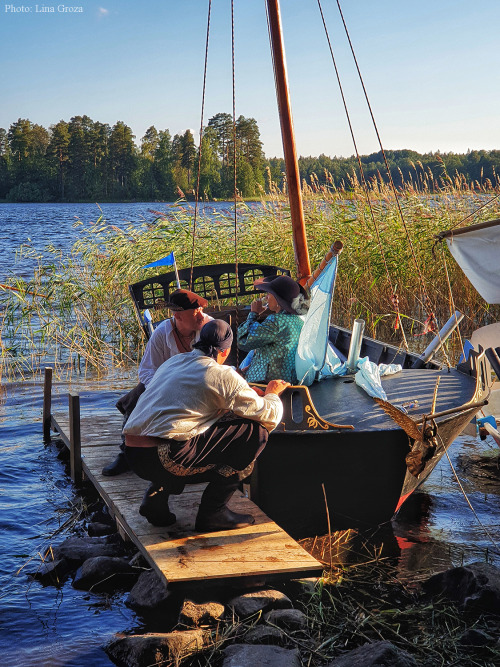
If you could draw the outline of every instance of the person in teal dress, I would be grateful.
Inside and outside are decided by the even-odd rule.
[[[307,313],[309,306],[309,298],[304,288],[290,277],[282,275],[271,279],[267,278],[256,280],[254,286],[267,294],[267,309],[272,312],[261,322],[258,317],[265,309],[264,300],[255,300],[251,305],[251,310],[246,321],[238,327],[238,348],[245,352],[253,352],[249,366],[242,369],[247,382],[266,383],[273,379],[279,378],[296,385],[295,357],[300,334],[303,324],[302,316]]]

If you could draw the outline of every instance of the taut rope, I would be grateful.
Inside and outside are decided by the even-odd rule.
[[[199,140],[198,165],[197,183],[195,193],[195,207],[193,223],[193,232],[190,275],[189,288],[191,291],[193,287],[193,277],[194,259],[197,217],[199,194],[202,148],[203,128],[205,98],[207,72],[208,52],[210,28],[211,10],[211,0],[209,0],[208,5],[207,25],[203,82],[201,112]]]

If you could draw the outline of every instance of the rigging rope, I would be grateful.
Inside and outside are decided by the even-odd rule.
[[[427,292],[426,284],[419,266],[415,250],[403,212],[390,169],[384,147],[383,146],[363,79],[354,49],[341,7],[340,0],[336,0],[337,5],[341,18],[354,62],[355,64],[373,125],[384,161],[389,182],[394,195],[398,211],[410,248],[411,254],[420,283],[424,299],[424,307],[428,315],[427,319],[436,321],[434,312],[436,311]],[[450,363],[444,348],[439,329],[439,327],[436,322],[436,334],[441,344],[441,348],[445,357],[446,364],[450,369]],[[429,314],[427,306],[429,304],[431,308],[431,312]]]
[[[355,137],[347,104],[345,97],[341,80],[333,50],[321,3],[321,0],[317,0],[330,52],[338,83],[350,131],[351,136],[355,150],[361,178],[362,185],[368,205],[372,221],[376,234],[378,243],[386,273],[387,278],[391,289],[391,301],[396,311],[397,319],[397,323],[401,331],[404,346],[407,352],[409,349],[401,319],[401,315],[399,309],[399,300],[392,282],[383,247],[378,226],[376,222],[370,197],[368,185],[367,185]]]
[[[193,234],[191,260],[190,274],[189,289],[192,290],[193,286],[194,255],[195,249],[196,230],[200,179],[201,166],[202,146],[204,113],[206,86],[208,53],[210,28],[211,10],[211,0],[209,0],[208,5],[207,27],[206,36],[205,56],[202,95],[199,147],[198,156],[198,166],[197,183],[195,193],[195,207],[193,223]]]
[[[443,447],[450,466],[454,476],[463,495],[466,501],[474,515],[478,523],[495,548],[495,553],[500,556],[500,551],[499,547],[490,533],[481,521],[471,503],[454,467],[450,457],[442,439],[438,431],[437,435],[440,440]]]
[[[234,244],[235,266],[235,280],[236,308],[239,304],[238,293],[239,289],[238,270],[238,253],[237,230],[237,154],[236,119],[236,104],[235,81],[235,41],[234,18],[234,0],[231,0],[231,19],[232,53],[232,100],[233,122],[233,166],[234,188]]]

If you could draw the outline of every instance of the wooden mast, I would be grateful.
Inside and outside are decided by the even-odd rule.
[[[296,149],[290,101],[280,14],[279,0],[267,0],[268,17],[271,48],[273,60],[277,98],[280,120],[286,172],[288,193],[290,205],[295,257],[298,279],[303,284],[311,274],[302,202],[300,177]]]

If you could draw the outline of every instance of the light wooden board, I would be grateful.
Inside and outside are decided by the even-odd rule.
[[[229,505],[233,511],[251,514],[255,517],[255,524],[246,528],[203,534],[195,531],[194,524],[202,493],[206,485],[188,485],[180,496],[170,496],[169,505],[178,520],[167,528],[151,526],[137,511],[149,483],[130,472],[114,477],[106,477],[101,474],[103,466],[112,461],[118,453],[122,420],[120,415],[110,412],[109,416],[81,415],[82,460],[84,473],[97,489],[120,528],[135,544],[155,570],[172,586],[186,585],[192,582],[199,584],[284,580],[301,576],[319,576],[324,567],[239,491],[234,495]],[[54,424],[68,445],[69,423],[67,414],[59,413],[52,418]]]

